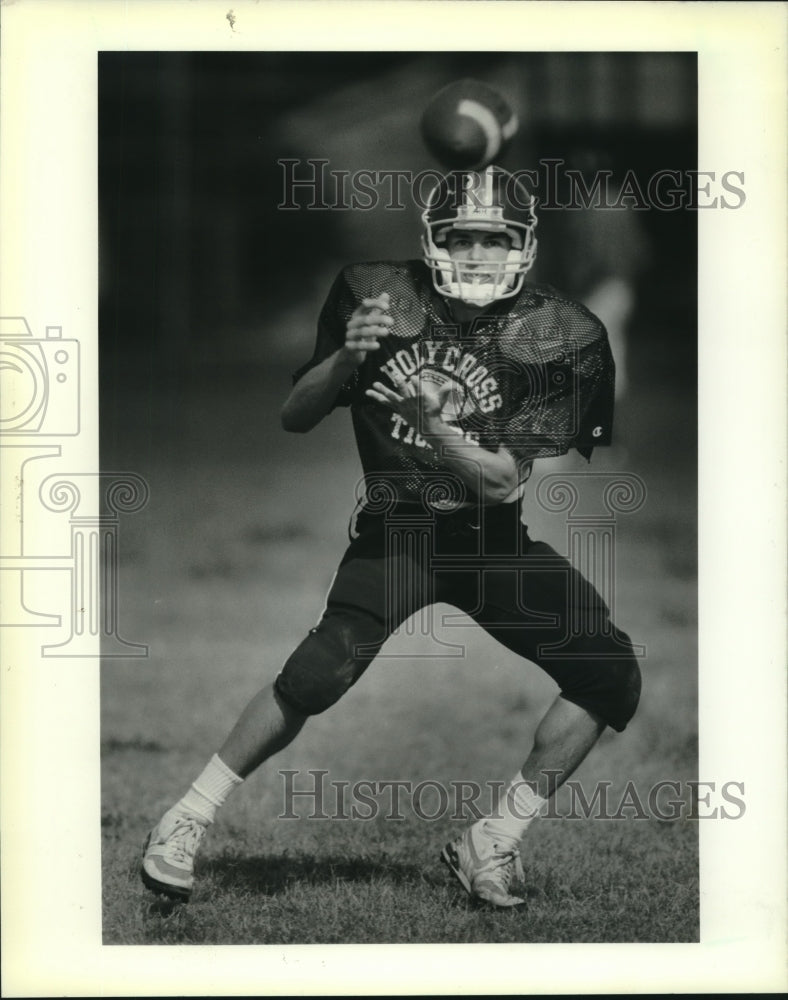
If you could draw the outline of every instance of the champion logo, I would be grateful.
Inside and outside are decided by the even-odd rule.
[[[596,426],[592,432],[593,437],[597,438],[601,436],[603,432],[603,428],[600,426]]]

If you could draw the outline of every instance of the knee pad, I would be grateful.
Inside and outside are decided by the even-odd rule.
[[[634,657],[630,659],[609,661],[604,671],[602,691],[605,697],[605,714],[601,713],[611,727],[617,731],[622,731],[634,715],[639,702],[642,683],[640,667]]]
[[[612,647],[596,638],[585,648],[583,659],[579,658],[570,664],[565,664],[556,672],[563,697],[599,715],[610,727],[619,732],[623,731],[635,713],[639,702],[642,682],[640,668],[633,653],[627,655],[625,646],[621,646],[622,638],[632,649],[628,638],[624,633],[618,632],[616,646]]]
[[[335,703],[357,681],[376,654],[385,639],[384,626],[378,620],[359,610],[328,611],[317,626],[313,628],[287,660],[275,682],[276,691],[289,706],[302,714],[313,715],[323,712]]]

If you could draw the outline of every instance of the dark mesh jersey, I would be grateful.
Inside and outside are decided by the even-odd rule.
[[[427,266],[415,261],[354,264],[344,268],[334,283],[320,315],[315,350],[311,360],[294,374],[294,382],[345,344],[346,324],[363,299],[389,293],[393,330],[341,387],[334,406],[350,406],[368,495],[383,485],[401,501],[423,501],[426,490],[449,498],[451,478],[430,445],[397,414],[364,394],[375,380],[393,386],[398,380],[417,376],[450,388],[441,417],[468,441],[494,452],[503,444],[519,461],[522,482],[529,476],[533,458],[560,455],[575,447],[588,459],[594,446],[610,444],[613,410],[614,366],[604,325],[584,307],[546,286],[525,285],[517,297],[496,302],[470,323],[453,321],[446,300],[435,291]]]

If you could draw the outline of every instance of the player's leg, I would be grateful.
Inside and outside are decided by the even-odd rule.
[[[516,905],[523,901],[508,892],[512,877],[520,874],[519,841],[549,799],[585,758],[607,725],[622,731],[635,711],[640,691],[640,673],[627,636],[612,628],[606,606],[597,592],[570,564],[543,543],[528,543],[522,587],[512,571],[485,574],[485,605],[467,609],[479,623],[507,647],[542,666],[557,682],[562,690],[541,720],[525,763],[506,788],[497,814],[473,825],[461,838],[445,847],[442,856],[469,892],[498,906]]]
[[[269,758],[289,745],[301,730],[309,716],[294,709],[283,700],[272,683],[264,687],[249,701],[223,744],[218,751],[218,758],[236,775],[243,780]]]
[[[405,603],[391,603],[386,564],[380,556],[383,536],[369,532],[352,542],[336,574],[322,619],[290,656],[273,685],[266,686],[251,699],[223,744],[182,798],[164,816],[146,841],[141,878],[150,888],[186,900],[192,891],[194,858],[206,829],[227,797],[256,767],[289,744],[300,731],[308,716],[323,712],[336,702],[362,675],[393,628],[413,610],[419,586],[410,588]],[[409,579],[418,579],[411,570],[403,568]]]
[[[527,782],[541,800],[546,801],[571,775],[582,762],[593,747],[607,725],[601,717],[559,695],[553,702],[536,729],[532,748],[521,769],[517,778]]]
[[[288,659],[275,682],[259,691],[246,706],[224,743],[186,793],[161,819],[146,841],[141,877],[148,887],[176,898],[187,899],[192,890],[194,858],[206,830],[229,795],[254,769],[290,743],[300,731],[309,715],[318,714],[333,705],[363,673],[388,635],[385,624],[364,609],[329,605],[318,626],[312,629]]]
[[[288,745],[300,731],[309,715],[318,714],[333,705],[362,674],[387,636],[384,624],[364,610],[330,605],[318,626],[312,629],[286,662],[275,682],[259,691],[249,702],[223,744],[185,794],[161,819],[146,841],[142,867],[142,879],[148,887],[176,898],[187,899],[192,890],[194,858],[207,828],[232,791],[258,766]]]

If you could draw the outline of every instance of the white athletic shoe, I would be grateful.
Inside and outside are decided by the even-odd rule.
[[[467,829],[464,834],[443,848],[441,858],[471,897],[498,907],[511,907],[524,904],[526,900],[510,894],[509,889],[512,879],[525,880],[519,850],[519,841],[493,837],[486,827],[487,821],[481,820]]]
[[[171,810],[166,813],[149,835],[144,845],[141,878],[146,887],[175,899],[188,900],[193,886],[193,869],[195,856],[207,828],[206,824],[193,816]]]

